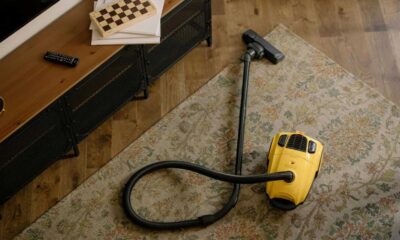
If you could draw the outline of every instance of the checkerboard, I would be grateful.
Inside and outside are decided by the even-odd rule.
[[[99,31],[102,36],[106,37],[127,27],[135,23],[143,20],[154,15],[156,12],[156,8],[150,0],[122,0],[96,11],[94,11],[89,14],[92,21]]]

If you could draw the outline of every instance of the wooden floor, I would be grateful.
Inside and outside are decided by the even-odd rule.
[[[211,49],[204,44],[195,49],[158,80],[150,90],[150,97],[147,101],[131,102],[107,121],[80,144],[81,154],[78,158],[59,161],[34,180],[0,208],[0,239],[10,239],[27,226],[105,164],[184,99],[193,93],[228,64],[237,62],[244,47],[241,41],[241,34],[245,29],[251,28],[264,35],[279,23],[283,23],[296,33],[324,52],[348,70],[365,81],[395,103],[400,105],[400,0],[213,0],[213,31],[214,43]],[[264,78],[268,82],[268,75]]]

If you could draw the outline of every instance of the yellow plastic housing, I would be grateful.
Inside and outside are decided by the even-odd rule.
[[[267,173],[271,173],[285,171],[292,171],[294,174],[294,180],[289,183],[282,180],[277,181],[267,182],[266,187],[266,192],[271,201],[278,200],[289,201],[293,206],[291,209],[304,202],[311,188],[313,182],[316,177],[321,166],[322,159],[323,145],[317,140],[307,136],[302,132],[297,131],[295,132],[281,132],[275,135],[272,141],[267,158]],[[288,147],[289,138],[294,134],[304,136],[307,140],[306,151],[293,148]],[[315,153],[310,153],[310,141],[313,141],[316,145]],[[287,135],[286,140],[280,142],[280,146],[278,143],[282,135]],[[282,147],[282,142],[284,142]]]

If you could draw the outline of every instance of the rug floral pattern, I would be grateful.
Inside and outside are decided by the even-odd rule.
[[[120,206],[121,189],[132,173],[147,164],[162,160],[183,160],[198,163],[213,169],[233,172],[242,65],[238,64],[229,66],[196,93],[180,105],[84,183],[20,234],[16,239],[280,239],[400,239],[400,109],[320,52],[282,26],[278,26],[266,38],[286,54],[286,59],[278,65],[273,65],[264,60],[252,63],[245,146],[244,175],[265,172],[265,159],[272,135],[281,130],[301,130],[323,142],[326,147],[321,171],[306,202],[295,210],[286,212],[271,208],[265,195],[263,183],[243,186],[238,204],[224,219],[208,227],[183,230],[158,232],[142,229],[132,224],[125,216]],[[230,193],[231,185],[180,170],[167,170],[150,174],[139,182],[134,192],[133,203],[140,214],[154,220],[177,220],[214,212],[223,205]]]

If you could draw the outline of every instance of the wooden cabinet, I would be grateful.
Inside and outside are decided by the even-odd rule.
[[[139,45],[125,46],[75,85],[15,132],[0,143],[0,204],[6,200],[22,187],[54,162],[62,157],[73,147],[78,154],[77,144],[104,121],[127,102],[133,100],[136,93],[146,90],[149,83],[153,81],[188,52],[205,39],[211,44],[211,11],[210,0],[186,0],[162,17],[162,42],[157,45]]]

